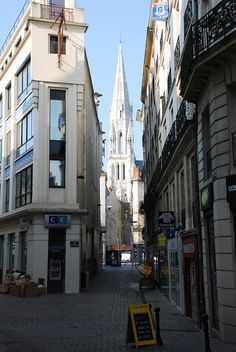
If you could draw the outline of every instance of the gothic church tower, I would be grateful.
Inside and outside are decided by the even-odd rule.
[[[132,107],[130,103],[129,98],[122,52],[122,46],[120,42],[118,57],[118,60],[111,108],[110,113],[109,146],[108,155],[107,177],[108,183],[108,188],[114,191],[119,201],[127,203],[132,203],[132,193],[131,182],[135,158],[134,153],[133,120],[132,122]]]

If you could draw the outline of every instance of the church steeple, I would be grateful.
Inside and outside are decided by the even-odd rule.
[[[133,136],[132,107],[130,103],[126,78],[125,71],[122,48],[121,42],[120,42],[118,54],[118,60],[115,79],[110,115],[109,145],[108,158],[108,168],[107,172],[108,180],[108,187],[116,190],[116,193],[119,199],[123,201],[130,201],[131,197],[131,181],[134,162],[134,150],[133,146],[134,140]]]

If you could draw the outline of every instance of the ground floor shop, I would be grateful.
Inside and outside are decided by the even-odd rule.
[[[81,285],[81,241],[83,225],[80,215],[68,214],[33,214],[23,218],[16,218],[8,222],[7,220],[1,224],[0,241],[0,282],[2,282],[3,278],[8,271],[17,270],[30,275],[33,281],[37,282],[39,278],[43,278],[47,287],[47,292],[55,292],[78,293]]]

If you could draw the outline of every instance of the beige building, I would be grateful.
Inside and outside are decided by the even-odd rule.
[[[235,187],[236,180],[235,171],[235,82],[236,73],[235,45],[236,41],[235,30],[235,1],[177,0],[169,3],[168,14],[164,21],[152,21],[151,15],[147,35],[142,91],[144,127],[145,168],[146,182],[145,189],[146,234],[150,251],[157,244],[158,248],[166,246],[168,254],[168,273],[174,278],[177,272],[170,269],[173,249],[180,254],[179,267],[183,267],[182,290],[180,279],[179,284],[180,298],[177,303],[175,292],[174,300],[187,316],[200,318],[205,309],[209,317],[210,334],[216,334],[225,341],[236,342],[236,267],[235,206],[236,202]],[[160,232],[160,221],[156,223],[157,213],[160,209],[174,211],[176,222],[176,230],[181,225],[180,234],[170,232],[167,236],[167,244]],[[169,295],[176,283],[169,278]],[[179,135],[178,131],[179,124],[183,126]],[[185,233],[183,233],[183,220],[185,220]],[[201,300],[205,305],[200,306],[200,297],[203,293]],[[196,261],[199,255],[200,263]],[[186,280],[189,275],[190,283]],[[185,272],[190,274],[185,277]],[[194,294],[192,287],[196,289]]]
[[[76,8],[74,0],[48,0],[42,1],[33,0],[26,3],[14,27],[0,51],[0,103],[1,125],[0,129],[1,151],[0,216],[0,282],[6,271],[15,268],[27,273],[36,281],[40,277],[45,279],[48,292],[78,293],[84,283],[85,271],[90,276],[99,270],[101,253],[99,202],[99,181],[101,162],[101,131],[93,96],[94,94],[84,43],[84,35],[88,26],[84,23],[83,10]]]

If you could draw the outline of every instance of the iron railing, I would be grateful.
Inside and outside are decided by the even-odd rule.
[[[161,155],[158,160],[154,173],[152,174],[150,182],[148,188],[148,193],[155,189],[160,179],[164,169],[167,168],[169,162],[176,148],[179,139],[185,126],[188,124],[189,120],[186,115],[186,107],[187,101],[184,100],[181,104],[176,117],[176,121],[174,121],[172,126],[169,132],[163,147]],[[146,195],[145,199],[147,202],[148,198]]]
[[[189,30],[186,29],[186,33],[187,36],[185,42],[185,46],[183,54],[183,58],[181,64],[181,91],[186,85],[186,81],[192,65],[194,60],[207,51],[212,47],[220,42],[236,30],[236,0],[223,0],[213,8],[205,15],[193,24]],[[190,11],[186,9],[186,28],[189,22]]]
[[[60,16],[63,11],[65,22],[74,22],[74,9],[61,7],[62,6],[50,5],[41,5],[41,18],[55,20],[57,20]]]

